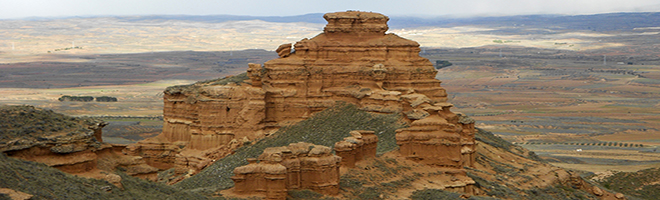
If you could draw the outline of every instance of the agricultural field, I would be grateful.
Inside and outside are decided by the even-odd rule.
[[[479,48],[425,50],[431,60],[448,60],[454,64],[439,70],[438,76],[450,95],[448,100],[455,105],[454,110],[472,116],[477,122],[477,127],[490,131],[511,142],[517,143],[533,151],[553,164],[570,169],[602,173],[612,170],[621,171],[631,171],[660,166],[660,158],[656,152],[660,139],[660,87],[657,83],[660,63],[654,52],[646,52],[650,55],[623,56],[620,49],[614,48],[601,52],[609,55],[609,62],[605,63],[602,55],[597,55],[593,52],[554,51],[520,47],[516,48],[491,46]],[[615,142],[619,145],[602,145]]]

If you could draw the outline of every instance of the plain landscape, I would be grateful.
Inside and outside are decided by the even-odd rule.
[[[463,113],[475,119],[477,127],[530,150],[553,165],[596,175],[610,175],[618,171],[629,172],[660,167],[660,152],[655,152],[660,144],[660,48],[658,41],[660,26],[656,20],[639,20],[640,16],[658,20],[658,13],[621,13],[589,16],[540,16],[489,18],[482,19],[410,23],[392,21],[389,32],[419,42],[422,48],[421,56],[427,58],[440,69],[437,77],[449,94],[448,102],[454,103],[453,111]],[[240,74],[248,68],[248,63],[262,63],[277,57],[277,45],[312,37],[322,30],[322,22],[301,20],[297,18],[278,19],[169,17],[118,17],[23,20],[5,20],[0,22],[0,105],[31,105],[74,116],[94,116],[110,122],[104,129],[104,141],[114,143],[132,143],[162,132],[163,92],[167,87]],[[98,102],[58,101],[63,95],[116,97],[118,102]]]

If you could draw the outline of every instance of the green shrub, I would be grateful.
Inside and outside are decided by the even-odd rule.
[[[300,200],[319,199],[324,195],[310,190],[309,190],[289,190],[288,192],[289,198],[286,199],[296,200],[300,199]]]
[[[356,195],[359,199],[366,200],[372,200],[383,199],[381,196],[382,192],[378,189],[380,188],[372,187],[366,187],[368,188],[364,188],[358,192],[360,193]]]
[[[435,68],[438,69],[439,69],[451,66],[453,65],[452,63],[446,60],[436,60],[436,63]]]
[[[410,197],[410,199],[415,200],[451,200],[460,199],[461,194],[446,191],[437,189],[427,189],[423,190],[414,191]]]

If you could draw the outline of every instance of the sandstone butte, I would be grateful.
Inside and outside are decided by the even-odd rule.
[[[377,13],[350,11],[324,14],[328,23],[322,33],[310,39],[304,39],[294,44],[283,44],[276,50],[280,58],[268,61],[262,65],[250,63],[247,71],[248,79],[242,83],[221,85],[211,81],[182,86],[169,87],[164,93],[164,127],[161,135],[127,147],[125,152],[130,155],[141,156],[152,166],[162,169],[176,168],[177,174],[193,174],[246,141],[262,138],[272,133],[282,126],[303,120],[320,111],[333,106],[338,102],[348,102],[356,105],[363,110],[376,113],[404,113],[411,126],[397,131],[396,138],[402,155],[422,163],[458,169],[464,166],[471,166],[474,161],[474,120],[449,111],[453,104],[447,103],[447,94],[440,81],[435,78],[437,71],[429,60],[420,56],[419,43],[386,32],[388,17]]]

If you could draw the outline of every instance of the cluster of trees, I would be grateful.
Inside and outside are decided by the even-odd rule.
[[[615,69],[608,70],[600,69],[589,68],[587,71],[589,72],[593,72],[608,73],[613,74],[630,75],[637,76],[641,78],[645,78],[641,73],[645,73],[643,72],[638,72],[633,70]],[[632,61],[628,64],[632,65]]]
[[[93,101],[96,99],[97,102],[117,102],[117,98],[116,97],[104,96],[99,97],[85,96],[74,96],[64,95],[57,99],[60,101],[70,101],[89,102]]]
[[[452,63],[446,60],[436,60],[436,64],[435,68],[438,69],[439,69],[453,65]]]

